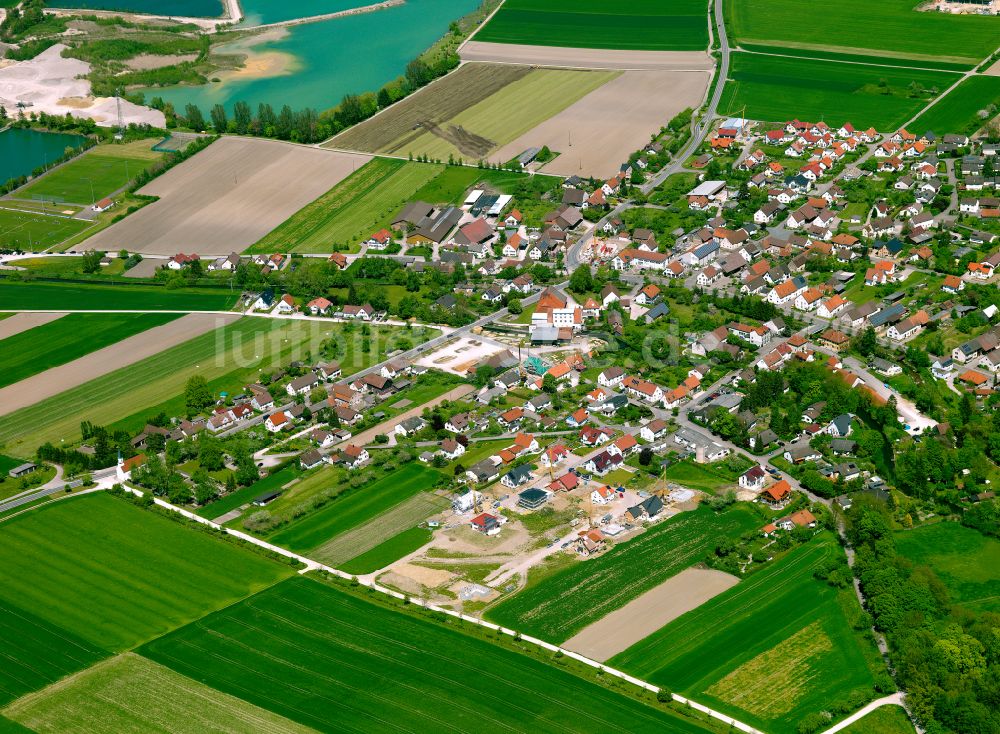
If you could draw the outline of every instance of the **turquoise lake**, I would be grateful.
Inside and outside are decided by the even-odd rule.
[[[289,20],[328,14],[366,5],[373,4],[378,0],[248,0],[240,3],[245,19],[240,23],[240,27],[274,23]]]
[[[46,6],[56,8],[107,10],[176,16],[199,17],[219,17],[223,11],[222,0],[46,0]]]
[[[405,4],[378,11],[289,27],[281,30],[282,37],[254,44],[254,52],[276,52],[293,57],[294,70],[285,75],[255,78],[230,78],[225,81],[198,86],[178,86],[145,89],[146,100],[159,95],[181,113],[188,102],[198,105],[206,115],[213,105],[220,103],[230,110],[237,101],[245,101],[255,108],[259,102],[270,103],[276,110],[286,103],[294,109],[310,107],[322,110],[336,105],[345,94],[377,90],[385,83],[401,75],[409,62],[445,34],[450,23],[478,7],[480,0],[408,0]],[[296,14],[302,15],[302,6],[295,6]]]
[[[79,147],[86,138],[74,134],[40,132],[33,130],[11,128],[0,133],[0,184],[10,179],[28,175],[36,168],[61,157],[68,146]]]

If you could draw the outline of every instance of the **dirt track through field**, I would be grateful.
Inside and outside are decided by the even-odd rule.
[[[657,70],[670,71],[695,70],[710,71],[713,67],[713,59],[704,51],[685,52],[681,51],[638,51],[555,47],[469,41],[460,51],[461,61],[472,61],[584,69]]]
[[[161,198],[76,246],[75,250],[116,251],[123,248],[145,254],[173,255],[180,252],[217,256],[243,251],[303,207],[317,198],[370,160],[370,156],[330,151],[267,140],[225,137],[145,186],[138,193]]]
[[[630,154],[648,142],[651,135],[678,113],[689,107],[697,108],[703,99],[709,79],[708,72],[648,71],[626,71],[497,151],[490,160],[507,162],[531,146],[547,146],[561,155],[542,168],[542,172],[557,175],[586,175],[608,178],[617,173],[621,164],[627,161]]]
[[[66,315],[65,313],[19,313],[5,319],[0,320],[0,340],[5,339],[9,337],[56,320]]]
[[[599,662],[603,662],[652,634],[681,615],[696,608],[715,596],[737,584],[739,579],[729,574],[715,570],[690,568],[685,570],[584,629],[562,644],[565,648],[579,653]]]
[[[8,414],[118,369],[137,362],[213,329],[232,323],[241,317],[237,314],[188,314],[161,326],[155,327],[93,352],[68,363],[39,373],[0,390],[0,415]]]

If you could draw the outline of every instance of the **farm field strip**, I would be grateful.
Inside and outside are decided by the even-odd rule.
[[[568,6],[560,0],[506,0],[499,10],[475,36],[476,41],[609,49],[676,50],[701,50],[708,46],[707,3],[700,0],[678,0],[667,4],[653,0],[634,0],[614,6],[599,0],[580,0]]]
[[[76,246],[76,250],[116,251],[124,246],[143,253],[171,255],[181,252],[205,255],[226,255],[233,251],[241,252],[369,160],[368,156],[331,152],[271,140],[231,137],[222,137],[204,150],[158,177],[136,193],[160,198]]]
[[[354,574],[364,574],[373,573],[394,563],[405,556],[418,550],[432,540],[433,536],[430,529],[419,527],[411,527],[386,540],[367,551],[342,564],[341,568],[345,573]]]
[[[61,501],[3,522],[0,529],[0,602],[15,601],[25,612],[59,626],[97,646],[113,651],[127,649],[271,585],[293,573],[292,569],[148,511],[131,506],[128,502],[99,493]],[[26,568],[38,568],[38,572],[24,573]]]
[[[823,534],[692,611],[685,614],[609,661],[610,665],[681,692],[699,696],[705,703],[763,729],[783,734],[794,732],[801,717],[820,710],[860,689],[871,695],[872,673],[869,662],[879,659],[873,644],[852,630],[841,595],[848,595],[855,604],[852,592],[836,589],[813,577],[814,570],[842,552],[830,534]],[[791,653],[783,644],[815,623],[819,628],[803,634],[804,644]],[[795,669],[809,685],[801,688],[789,675]],[[764,664],[779,658],[781,665]],[[771,695],[761,693],[767,687]]]
[[[972,133],[986,122],[978,113],[990,107],[1000,105],[1000,77],[979,75],[966,78],[954,89],[921,114],[910,126],[923,130],[944,131],[958,133]]]
[[[77,437],[81,420],[133,430],[141,428],[150,416],[162,411],[171,416],[184,412],[184,386],[189,376],[204,376],[212,393],[238,390],[257,377],[260,372],[274,370],[310,351],[315,354],[321,341],[339,336],[345,327],[340,323],[248,317],[188,340],[124,368],[108,373],[0,418],[0,442],[6,443],[8,452],[17,455],[28,455],[44,442]],[[361,352],[349,339],[340,361],[346,374],[350,374],[375,362],[384,349],[385,340],[372,338],[369,352]],[[396,327],[373,328],[373,335],[394,332]]]
[[[0,387],[11,385],[30,376],[72,361],[82,356],[179,318],[179,314],[77,314],[68,314],[57,320],[0,340]],[[6,401],[0,396],[0,403],[8,410]]]
[[[489,97],[430,127],[426,125],[424,132],[392,145],[385,152],[404,154],[423,154],[440,160],[451,156],[469,159],[486,158],[499,148],[529,131],[617,77],[620,72],[608,70],[592,70],[534,69],[527,75],[502,88]]]
[[[717,570],[697,568],[688,568],[586,627],[564,643],[563,647],[580,653],[594,660],[602,662],[625,650],[683,614],[694,609],[740,582],[737,577]]]
[[[502,64],[522,64],[534,66],[576,69],[591,69],[669,71],[711,71],[713,67],[712,59],[706,51],[667,51],[595,49],[572,47],[542,46],[524,44],[496,43],[474,40],[466,43],[459,52],[463,61]]]
[[[31,691],[36,690],[78,670],[88,667],[104,657],[105,653],[77,636],[18,607],[5,600],[0,599],[0,689],[0,705]]]
[[[163,155],[151,149],[156,140],[141,140],[125,144],[100,145],[86,151],[76,158],[60,166],[15,192],[12,197],[33,200],[43,199],[80,204],[91,204],[109,195],[126,185],[152,163],[160,159]]]
[[[23,332],[50,323],[67,315],[66,313],[15,313],[13,314],[4,314],[0,319],[0,340],[5,340]]]
[[[234,304],[235,295],[226,290],[169,290],[164,287],[129,285],[107,285],[96,283],[90,285],[43,282],[22,283],[3,280],[0,284],[0,310],[11,311],[99,311],[103,310],[114,311],[226,311]]]
[[[500,730],[544,732],[613,731],[685,733],[704,731],[692,722],[673,717],[543,663],[430,622],[373,604],[299,576],[144,646],[139,652],[155,661],[294,720],[324,730],[335,728],[346,731],[427,730],[439,731]]]
[[[339,535],[374,519],[390,508],[432,486],[439,475],[437,471],[415,463],[405,465],[393,473],[368,485],[356,488],[346,495],[333,500],[323,508],[310,513],[280,529],[267,539],[271,542],[299,553],[313,551]]]
[[[3,710],[5,715],[39,733],[115,734],[119,732],[160,731],[175,734],[201,734],[208,731],[224,734],[237,734],[250,731],[265,731],[277,734],[306,734],[313,730],[230,695],[220,692],[148,659],[126,652],[17,701]]]
[[[720,101],[720,114],[736,114],[745,107],[748,119],[767,121],[783,121],[794,117],[824,119],[831,125],[840,125],[849,120],[859,127],[873,126],[881,130],[894,129],[921,110],[929,100],[955,82],[958,77],[952,72],[909,69],[890,69],[885,67],[737,53],[732,54],[729,78]],[[920,90],[914,97],[911,87],[914,83]],[[882,82],[887,83],[890,94],[886,94]]]
[[[1000,31],[1000,18],[993,17],[916,11],[914,0],[889,0],[876,4],[861,0],[846,0],[838,5],[838,12],[824,17],[822,23],[817,23],[816,18],[784,0],[725,0],[726,22],[731,44],[747,43],[835,51],[875,56],[898,57],[974,64],[995,52]],[[858,28],[857,18],[863,18],[877,33],[866,34]]]
[[[143,404],[136,404],[142,397],[182,391],[185,380],[197,371],[202,374],[211,373],[208,366],[202,373],[197,366],[215,356],[216,330],[238,329],[241,334],[250,330],[237,327],[239,317],[203,314],[190,314],[181,318],[130,337],[0,389],[0,414],[0,433],[8,442],[16,442],[20,437],[38,432],[49,440],[54,437],[47,431],[70,431],[77,428],[72,419],[80,417],[74,410],[82,411],[109,422],[128,415]],[[23,426],[10,425],[10,434],[3,427],[16,416],[23,417]],[[169,359],[191,355],[188,361]],[[55,439],[65,438],[67,434],[63,433]]]
[[[338,535],[318,547],[310,553],[310,557],[329,566],[336,567],[365,553],[425,520],[449,505],[447,501],[432,494],[420,493],[406,499],[359,526]]]
[[[390,225],[392,216],[409,200],[413,193],[432,180],[445,169],[442,165],[426,164],[380,158],[371,160],[343,181],[296,213],[250,248],[250,252],[272,252],[278,250],[312,253],[329,251],[334,244],[348,245],[352,251],[358,251],[360,242],[379,229]]]
[[[429,124],[440,124],[530,73],[530,66],[466,64],[367,120],[339,134],[325,143],[323,147],[374,152],[383,151],[392,147],[394,143],[401,140],[400,147],[405,146],[405,141],[420,134],[423,126]]]
[[[576,563],[534,584],[529,580],[527,587],[489,608],[486,613],[487,620],[557,643],[566,640],[587,626],[626,604],[674,575],[700,561],[724,537],[736,537],[756,527],[761,521],[752,509],[737,504],[718,516],[708,509],[690,511],[652,526],[636,537],[615,545],[611,550],[595,558]]]

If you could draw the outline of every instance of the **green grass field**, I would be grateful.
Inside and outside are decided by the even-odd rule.
[[[953,73],[891,68],[866,65],[774,57],[744,53],[733,53],[730,71],[720,104],[720,113],[736,114],[746,107],[746,116],[751,119],[780,122],[796,117],[800,119],[822,119],[834,126],[850,120],[858,128],[873,126],[880,130],[888,130],[899,126],[915,114],[934,96],[931,90],[943,91],[958,78]],[[920,90],[911,98],[911,84],[916,84]],[[884,80],[889,88],[879,86]]]
[[[1000,105],[1000,77],[979,75],[967,78],[937,103],[915,120],[911,127],[919,131],[932,130],[939,134],[952,133],[973,133],[989,121],[978,116],[979,111],[988,109],[990,105]]]
[[[149,311],[160,310],[205,311],[228,310],[236,300],[235,294],[223,289],[168,289],[164,287],[96,284],[91,285],[33,282],[19,282],[2,280],[0,290],[0,309],[7,310],[140,310]]]
[[[258,496],[267,492],[278,489],[297,477],[297,471],[291,467],[287,467],[281,470],[261,479],[253,484],[230,493],[216,501],[208,504],[195,511],[199,516],[210,519],[214,519],[250,502]]]
[[[709,492],[714,492],[724,487],[732,487],[738,484],[739,473],[727,472],[723,468],[707,464],[700,464],[689,461],[674,463],[666,469],[665,475],[667,480],[672,481],[687,487]]]
[[[313,730],[233,696],[218,691],[139,655],[124,653],[16,702],[3,711],[8,717],[38,732],[87,732],[91,734],[115,734],[119,732],[170,732],[174,734],[201,734],[208,731],[230,734],[254,731],[264,731],[279,734],[306,734]]]
[[[90,666],[105,656],[104,652],[64,629],[51,624],[3,599],[0,599],[0,640],[3,663],[0,667],[0,706],[26,693],[39,689],[69,674]]]
[[[485,617],[493,622],[557,643],[563,642],[585,627],[658,585],[680,571],[701,561],[725,537],[737,537],[762,523],[751,507],[736,505],[718,515],[706,508],[684,513],[676,518],[659,523],[637,537],[615,545],[611,550],[592,559],[572,564],[537,582],[529,578],[528,587],[488,609]]]
[[[433,486],[440,475],[438,471],[414,462],[403,466],[395,472],[371,484],[354,490],[344,496],[280,529],[269,538],[270,542],[300,553],[316,550],[322,558],[324,546],[338,536],[375,518],[391,508]]]
[[[101,493],[61,501],[0,523],[0,601],[15,602],[27,612],[52,624],[57,624],[93,644],[112,651],[127,649],[262,589],[293,573],[292,569],[133,506],[124,501]]]
[[[187,380],[194,375],[204,376],[212,393],[236,392],[258,377],[261,371],[270,372],[315,349],[324,339],[341,336],[345,327],[341,324],[254,318],[244,318],[232,324],[206,333],[133,364],[114,371],[0,418],[0,440],[7,452],[17,456],[29,456],[44,442],[75,441],[79,436],[79,423],[85,420],[126,430],[139,430],[150,417],[162,411],[170,415],[181,415],[185,412],[183,392]],[[346,339],[339,359],[346,375],[376,362],[385,349],[385,340],[375,338],[376,333],[394,332],[394,327],[373,328],[369,352],[362,352],[360,340]]]
[[[807,713],[820,712],[857,689],[871,694],[873,677],[869,664],[881,665],[873,643],[864,640],[851,629],[848,611],[860,611],[851,590],[839,591],[812,576],[815,570],[833,557],[844,555],[832,535],[824,534],[792,552],[609,660],[609,665],[688,695],[761,729],[779,734],[796,732],[798,723]]]
[[[325,731],[384,732],[391,728],[400,731],[530,731],[534,733],[603,731],[668,734],[704,732],[697,726],[537,660],[461,633],[443,625],[377,605],[300,576],[143,646],[140,653],[194,679],[303,724]]]
[[[152,150],[155,140],[142,140],[124,144],[100,145],[91,149],[64,165],[36,180],[16,193],[17,198],[62,201],[85,205],[90,205],[125,186],[149,165],[161,158],[162,154]]]
[[[430,541],[432,537],[431,531],[426,528],[414,527],[403,531],[371,549],[340,565],[340,569],[350,574],[368,574],[383,568],[418,549]]]
[[[65,216],[49,215],[18,210],[9,207],[16,206],[9,201],[0,211],[0,249],[19,249],[33,251],[43,250],[58,244],[84,231],[91,223]]]
[[[427,492],[419,491],[364,522],[338,534],[314,550],[310,555],[314,559],[335,567],[368,568],[368,571],[348,571],[354,573],[366,573],[385,566],[419,547],[430,539],[430,533],[425,529],[419,533],[415,532],[419,525],[448,506],[448,500]],[[413,486],[419,489],[435,480],[435,475],[422,473],[414,478],[407,472],[404,477],[397,472],[390,479],[400,478],[408,493]],[[385,561],[380,565],[372,566],[376,561]]]
[[[897,553],[915,563],[931,567],[948,589],[954,602],[971,609],[1000,613],[1000,579],[996,572],[1000,565],[1000,541],[983,535],[978,531],[953,522],[943,522],[896,533]]]
[[[61,365],[133,335],[178,318],[180,314],[71,314],[4,339],[0,341],[0,387],[6,386],[56,366]]]
[[[277,249],[305,252],[329,252],[333,244],[350,245],[351,251],[358,252],[362,241],[379,229],[390,224],[393,217],[411,198],[416,191],[432,180],[444,170],[444,166],[403,161],[394,159],[374,159],[316,200],[302,209],[250,248],[250,252],[271,252]]]
[[[703,0],[677,0],[668,4],[655,0],[635,0],[619,5],[593,0],[580,0],[571,4],[560,0],[507,0],[499,11],[475,37],[476,41],[556,46],[614,49],[657,50],[703,50],[708,46],[707,5]]]
[[[400,154],[427,155],[433,159],[446,160],[449,156],[468,159],[486,158],[498,148],[516,139],[620,74],[614,71],[588,71],[553,69],[534,69],[527,75],[512,82],[488,97],[440,123],[434,132],[428,131],[406,137],[405,144],[394,143],[383,152],[396,152]]]
[[[846,734],[914,734],[914,728],[902,707],[895,705],[887,705],[879,708],[842,730]]]
[[[825,51],[851,52],[885,57],[885,63],[892,64],[895,57],[956,62],[975,64],[995,51],[1000,33],[1000,18],[915,11],[917,0],[890,0],[875,4],[862,0],[848,0],[838,5],[838,12],[822,18],[820,23],[813,14],[801,12],[801,8],[783,0],[727,0],[724,7],[731,46],[741,42]]]

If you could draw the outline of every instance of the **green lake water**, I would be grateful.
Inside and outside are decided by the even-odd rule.
[[[145,89],[146,100],[159,95],[181,113],[188,102],[198,105],[206,115],[211,107],[220,102],[230,110],[236,101],[246,101],[254,109],[259,102],[270,103],[276,110],[286,103],[295,109],[312,107],[320,110],[335,106],[345,94],[375,91],[387,82],[401,75],[409,62],[445,34],[450,22],[478,8],[480,0],[408,0],[405,4],[373,12],[288,27],[279,31],[282,37],[258,43],[252,48],[259,52],[280,52],[294,57],[294,70],[285,75],[257,78],[240,78],[197,86],[164,87]],[[305,11],[306,6],[289,1],[296,15],[312,14]],[[258,0],[262,7],[277,7],[271,0]],[[329,4],[336,0],[317,0]]]
[[[30,174],[34,169],[63,156],[66,146],[79,147],[86,138],[79,135],[41,132],[33,130],[13,128],[0,132],[0,184],[10,179]]]
[[[327,14],[372,4],[378,0],[241,0],[241,7],[245,16],[239,27],[253,26]]]
[[[103,10],[110,10],[161,15],[195,17],[219,17],[223,11],[222,0],[46,0],[46,6],[56,8]]]

